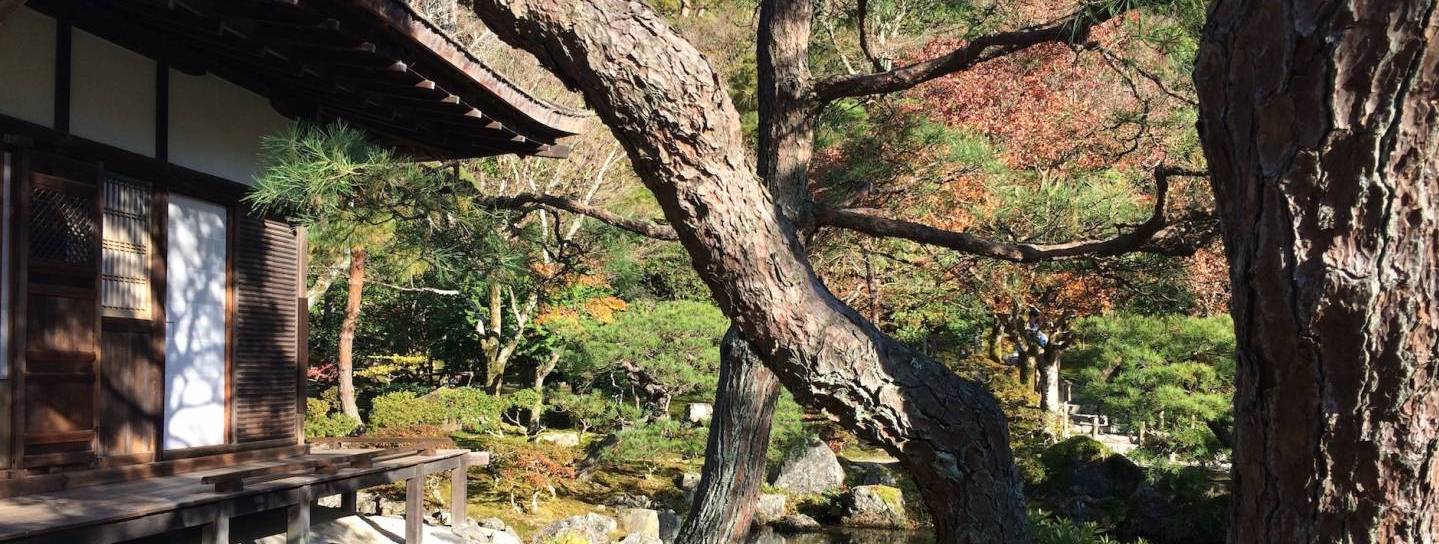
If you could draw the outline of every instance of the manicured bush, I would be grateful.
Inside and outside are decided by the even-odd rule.
[[[350,416],[332,412],[332,404],[325,400],[314,398],[307,398],[304,428],[306,437],[328,437],[347,436],[353,433],[360,424],[358,420]]]
[[[593,392],[578,394],[567,392],[557,392],[549,395],[549,408],[567,417],[582,433],[611,431],[644,418],[644,410],[631,404],[619,402],[601,393]]]
[[[442,406],[448,421],[457,424],[463,429],[474,432],[488,432],[495,431],[501,423],[501,414],[509,405],[508,399],[491,395],[480,389],[470,387],[441,388],[427,396],[437,402]]]
[[[428,396],[421,397],[410,391],[398,391],[376,397],[373,401],[368,424],[377,429],[395,428],[416,425],[444,425],[449,419],[445,405],[436,398]]]
[[[602,461],[612,464],[635,464],[650,465],[662,460],[661,453],[677,454],[686,459],[699,457],[703,455],[707,438],[707,429],[694,427],[672,419],[652,420],[617,432],[619,441],[601,454]]]

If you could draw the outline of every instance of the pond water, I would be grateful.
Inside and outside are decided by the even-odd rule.
[[[935,540],[931,532],[841,528],[826,528],[823,532],[798,534],[780,534],[767,527],[752,533],[747,541],[748,544],[934,544]]]

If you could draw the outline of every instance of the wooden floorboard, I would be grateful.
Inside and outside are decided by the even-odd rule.
[[[279,496],[275,492],[315,486],[326,489],[344,487],[344,481],[374,475],[392,474],[397,470],[440,462],[446,465],[464,462],[465,450],[442,450],[431,456],[418,455],[380,461],[367,468],[344,468],[333,474],[311,474],[257,483],[239,492],[216,493],[213,486],[200,482],[205,476],[241,468],[260,468],[294,462],[296,458],[250,463],[211,470],[0,499],[0,542],[31,538],[37,535],[139,520],[173,511],[197,510],[201,507],[222,503],[247,504],[248,497]],[[364,453],[368,449],[334,449],[314,452],[304,458],[320,459]],[[309,496],[303,493],[284,496]]]

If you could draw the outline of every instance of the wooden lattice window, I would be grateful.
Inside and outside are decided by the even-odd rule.
[[[37,186],[32,190],[30,229],[30,255],[31,259],[87,268],[94,265],[94,245],[96,226],[92,215],[94,200],[81,195],[49,187]]]
[[[104,193],[101,294],[101,302],[104,315],[126,317],[149,318],[151,314],[150,264],[152,250],[150,236],[151,214],[151,191],[149,183],[112,175],[105,182]]]

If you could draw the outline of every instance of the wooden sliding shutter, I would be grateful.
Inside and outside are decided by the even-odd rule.
[[[157,230],[164,217],[156,214],[155,198],[150,183],[109,173],[104,186],[100,303],[102,317],[101,348],[101,408],[98,453],[110,463],[137,462],[153,459],[157,441],[164,386],[164,336],[155,302],[157,291],[153,283],[158,261],[157,249],[160,244]]]
[[[237,223],[234,260],[236,309],[234,338],[235,420],[236,439],[240,442],[289,438],[293,437],[297,426],[296,404],[298,351],[298,310],[297,285],[301,281],[298,260],[299,245],[295,229],[282,222],[267,220],[242,214]]]
[[[22,193],[21,222],[27,244],[23,248],[25,283],[22,384],[23,407],[22,462],[26,468],[62,465],[88,464],[94,460],[98,414],[99,330],[98,284],[100,260],[100,220],[99,181],[102,175],[98,166],[37,154],[32,161],[33,171]]]

